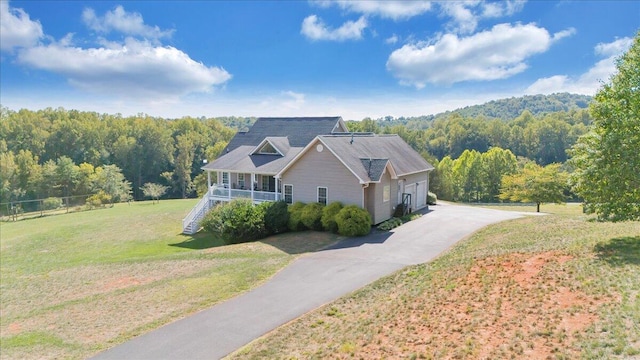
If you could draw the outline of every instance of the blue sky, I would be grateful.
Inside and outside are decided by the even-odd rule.
[[[350,119],[427,115],[501,98],[529,94],[567,92],[593,95],[615,70],[614,59],[626,50],[640,27],[640,1],[330,1],[10,1],[0,0],[0,104],[11,109],[57,107],[129,115],[141,113],[171,118],[186,116],[314,116],[337,115]]]

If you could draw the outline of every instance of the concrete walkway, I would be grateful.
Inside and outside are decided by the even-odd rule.
[[[428,262],[457,242],[477,230],[489,224],[520,217],[520,213],[445,204],[439,204],[421,218],[406,224],[390,232],[374,232],[369,236],[344,240],[325,250],[302,256],[277,274],[265,284],[251,291],[188,317],[162,327],[97,355],[94,359],[219,359],[275,328],[378,279],[410,265]]]

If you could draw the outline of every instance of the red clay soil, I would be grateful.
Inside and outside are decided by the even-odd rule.
[[[395,358],[478,359],[521,358],[544,359],[560,356],[567,358],[579,357],[579,349],[575,347],[574,342],[581,332],[598,319],[598,307],[608,299],[594,299],[579,290],[569,288],[563,280],[563,265],[573,257],[553,252],[536,254],[515,254],[476,261],[465,277],[456,279],[448,284],[436,284],[432,292],[427,291],[419,296],[404,310],[398,312],[372,340],[356,345],[355,358]]]

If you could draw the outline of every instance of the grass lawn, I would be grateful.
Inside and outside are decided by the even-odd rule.
[[[169,200],[154,205],[150,202],[119,204],[112,208],[52,216],[0,224],[0,349],[2,359],[23,359],[84,358],[145,332],[229,298],[254,287],[270,277],[300,254],[323,247],[335,241],[336,237],[330,234],[309,232],[282,235],[257,242],[226,246],[209,235],[186,236],[181,234],[181,221],[197,200]]]
[[[334,358],[447,359],[502,359],[523,358],[546,359],[576,359],[640,358],[640,222],[604,223],[590,221],[579,206],[543,205],[542,210],[552,215],[527,217],[493,225],[479,231],[431,263],[409,267],[304,316],[276,330],[233,354],[231,358],[254,359]]]

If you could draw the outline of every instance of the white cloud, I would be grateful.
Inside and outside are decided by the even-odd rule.
[[[633,42],[633,38],[625,37],[616,40],[610,43],[600,43],[596,45],[595,50],[595,54],[608,57],[614,56],[618,56],[627,51],[631,46]]]
[[[158,39],[171,36],[174,30],[162,30],[157,26],[151,26],[145,25],[142,15],[138,13],[129,13],[125,11],[123,7],[119,5],[112,11],[107,11],[103,17],[97,16],[92,8],[86,8],[82,14],[82,19],[89,28],[99,33],[107,34],[112,31],[116,31],[126,35],[137,36],[141,36],[148,39]]]
[[[527,68],[526,59],[533,55],[546,51],[553,42],[552,36],[544,29],[533,24],[521,25],[500,24],[494,26],[491,30],[483,31],[467,37],[459,37],[454,34],[446,34],[431,43],[408,44],[392,52],[387,62],[387,69],[403,83],[422,88],[428,83],[448,85],[459,82],[473,80],[493,80],[507,78],[523,71]]]
[[[129,38],[123,45],[112,43],[110,47],[88,48],[71,47],[60,43],[56,43],[24,49],[18,52],[18,62],[39,69],[46,70],[66,76],[71,84],[84,90],[123,97],[144,98],[165,98],[181,96],[193,92],[205,92],[210,90],[212,86],[222,84],[232,77],[227,71],[218,67],[208,67],[191,59],[187,54],[173,47],[154,46],[147,42]]]
[[[305,95],[301,93],[297,93],[292,91],[286,91],[282,94],[286,96],[286,100],[282,101],[282,106],[287,107],[285,108],[296,110],[301,109],[305,102]]]
[[[315,1],[318,5],[326,7],[330,6],[334,4],[345,10],[366,15],[375,15],[384,18],[389,18],[394,20],[407,19],[428,12],[432,7],[432,1],[416,0],[402,1],[398,0],[394,1],[380,1],[376,0],[360,1],[336,0],[338,1]]]
[[[576,34],[576,29],[574,28],[569,28],[556,33],[555,33],[552,38],[553,42],[556,42],[562,39]]]
[[[473,33],[476,29],[480,20],[490,18],[497,18],[506,16],[510,16],[522,10],[526,1],[522,0],[514,0],[494,2],[475,0],[469,0],[467,1],[445,1],[439,2],[442,16],[447,16],[452,19],[447,25],[450,31],[462,34],[468,34]]]
[[[590,95],[594,95],[601,86],[602,82],[607,81],[616,72],[615,59],[626,51],[632,44],[633,38],[625,37],[614,41],[610,43],[599,43],[594,47],[595,54],[605,58],[598,61],[586,72],[576,77],[571,77],[567,75],[556,75],[549,77],[539,79],[529,86],[525,91],[526,94],[548,94],[562,92],[566,92]]]
[[[0,0],[0,50],[11,52],[18,47],[26,47],[35,45],[44,36],[42,26],[39,21],[32,21],[27,13],[18,8],[10,8],[9,1]]]
[[[365,18],[361,17],[356,21],[347,21],[340,27],[336,29],[331,29],[325,24],[315,15],[311,15],[304,19],[302,24],[301,33],[312,40],[330,40],[334,41],[357,40],[362,38],[362,33],[367,26],[367,22]]]
[[[394,44],[398,42],[399,40],[398,36],[395,34],[393,34],[393,35],[385,40],[385,43],[390,44]]]

